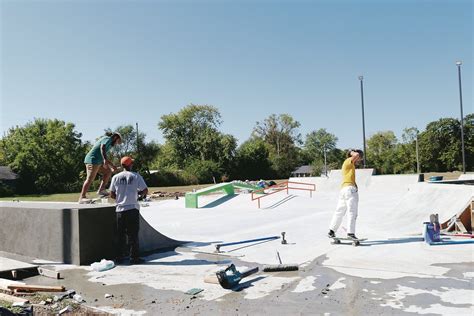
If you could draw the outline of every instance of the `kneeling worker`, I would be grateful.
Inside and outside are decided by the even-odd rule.
[[[139,256],[139,243],[138,236],[140,215],[139,210],[140,206],[137,200],[139,196],[146,196],[148,189],[146,184],[142,176],[135,172],[131,171],[134,160],[130,157],[126,156],[121,159],[121,164],[124,170],[114,176],[111,181],[110,190],[110,197],[116,200],[117,231],[118,233],[118,258],[122,257],[122,252],[125,242],[125,236],[127,236],[129,244],[130,264],[136,264],[144,262]]]

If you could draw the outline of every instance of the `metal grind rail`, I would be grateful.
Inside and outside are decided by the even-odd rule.
[[[285,181],[272,186],[267,188],[263,188],[259,190],[256,190],[251,193],[251,197],[252,201],[258,200],[258,208],[260,208],[260,200],[263,198],[282,191],[286,190],[286,193],[289,194],[289,190],[301,190],[310,192],[310,197],[312,197],[312,192],[316,190],[316,186],[315,184],[299,182],[289,181]],[[293,185],[307,186],[305,187],[298,187]],[[265,190],[272,190],[266,194]],[[264,195],[261,194],[264,193]]]

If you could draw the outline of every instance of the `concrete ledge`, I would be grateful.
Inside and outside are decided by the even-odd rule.
[[[58,262],[80,265],[89,264],[102,258],[113,259],[115,255],[116,228],[115,207],[107,204],[89,205],[83,205],[75,203],[0,202],[0,221],[2,229],[0,231],[0,251],[12,253]],[[182,242],[171,239],[154,230],[145,220],[140,218],[140,252],[147,252],[179,246]]]

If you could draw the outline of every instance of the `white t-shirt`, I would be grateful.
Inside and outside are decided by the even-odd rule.
[[[125,170],[115,175],[114,175],[111,181],[110,190],[111,192],[115,192],[116,196],[116,212],[120,212],[132,209],[138,209],[139,211],[140,206],[138,202],[138,192],[148,188],[142,176],[137,173]]]

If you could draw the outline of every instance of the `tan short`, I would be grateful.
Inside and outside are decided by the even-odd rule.
[[[102,175],[104,175],[108,173],[111,173],[111,170],[109,168],[105,168],[104,169],[103,164],[98,165],[92,164],[86,164],[85,167],[86,165],[87,180],[89,180],[93,181],[97,175],[98,173]]]

